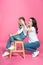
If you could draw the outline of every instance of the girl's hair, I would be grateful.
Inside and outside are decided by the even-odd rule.
[[[25,19],[24,17],[20,17],[19,19],[20,21],[22,19],[24,22],[26,26]]]
[[[21,20],[21,18],[24,22],[26,26],[25,19],[24,17],[21,17],[17,20]],[[19,25],[19,28],[23,27],[21,26],[23,25]]]
[[[32,21],[33,25],[31,26],[35,27],[36,31],[37,34],[38,32],[37,22],[36,19],[34,17],[30,17],[31,20],[32,18]]]

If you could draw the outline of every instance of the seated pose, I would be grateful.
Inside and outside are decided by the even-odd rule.
[[[39,53],[40,52],[36,49],[39,47],[40,47],[40,43],[38,38],[37,35],[38,32],[37,23],[35,19],[36,18],[31,17],[28,22],[28,28],[27,28],[22,20],[21,20],[24,27],[28,32],[29,39],[27,40],[30,40],[26,43],[24,43],[24,46],[25,50],[29,50],[33,52],[32,57],[36,57]]]
[[[9,39],[8,38],[7,45],[6,45],[6,51],[3,54],[2,56],[6,56],[6,55],[9,55],[9,51],[7,50],[14,49],[14,45],[13,45],[15,40],[24,40],[27,35],[27,33],[24,27],[23,27],[22,22],[23,21],[25,23],[26,26],[25,20],[24,17],[21,17],[18,19],[19,29],[16,34],[12,34],[12,35],[10,35]],[[21,20],[23,20],[21,21]],[[12,44],[12,45],[11,44]]]

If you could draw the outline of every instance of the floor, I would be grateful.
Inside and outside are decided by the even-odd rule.
[[[25,55],[26,53],[25,58],[26,59],[23,58],[22,53],[13,53],[13,55],[11,59],[8,57],[10,56],[2,57],[3,51],[4,53],[5,47],[1,45],[0,46],[0,65],[43,65],[43,45],[41,45],[39,49],[40,53],[39,56],[38,56],[34,58],[32,57],[32,53],[29,51],[25,51]]]

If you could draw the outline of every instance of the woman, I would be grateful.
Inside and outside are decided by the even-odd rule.
[[[28,32],[28,35],[29,39],[27,40],[30,40],[26,43],[24,43],[24,46],[25,50],[29,50],[33,52],[32,57],[36,57],[39,53],[40,52],[36,49],[39,47],[40,47],[40,43],[38,37],[37,38],[38,29],[36,19],[33,17],[31,17],[28,22],[28,29],[26,26],[23,21],[24,20],[21,20],[24,27]]]

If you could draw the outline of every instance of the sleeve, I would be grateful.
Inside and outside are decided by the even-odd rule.
[[[36,31],[34,27],[33,26],[31,30],[35,32]]]
[[[22,28],[18,30],[17,33],[19,34],[23,32],[23,28]]]

